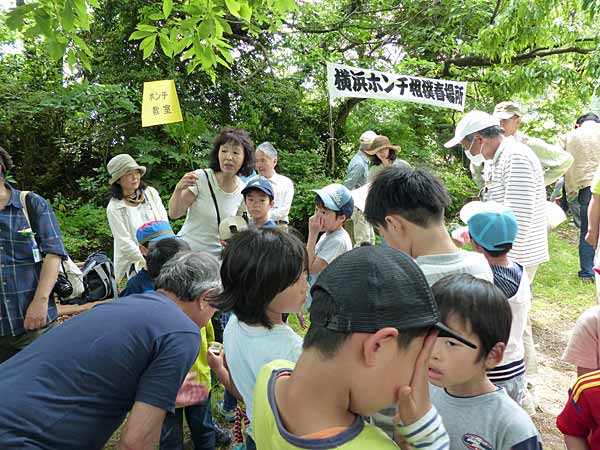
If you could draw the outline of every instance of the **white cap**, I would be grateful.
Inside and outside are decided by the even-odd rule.
[[[478,131],[494,126],[500,126],[499,119],[483,111],[473,110],[466,114],[459,122],[456,127],[455,134],[453,138],[444,144],[444,147],[450,148],[458,144],[467,136]]]
[[[374,131],[368,130],[363,133],[360,137],[360,142],[361,144],[370,145],[374,139],[378,136]]]
[[[476,214],[485,212],[502,214],[507,211],[511,211],[511,209],[500,203],[493,201],[482,202],[480,201],[471,201],[463,206],[460,211],[459,216],[462,222],[466,224],[472,216]]]

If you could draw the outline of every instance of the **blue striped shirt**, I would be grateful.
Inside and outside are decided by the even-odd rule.
[[[33,239],[18,232],[29,227],[20,199],[20,192],[7,184],[6,186],[12,191],[9,201],[0,212],[0,336],[19,335],[25,333],[24,320],[27,309],[34,296],[41,269],[41,264],[35,262],[33,256]],[[63,242],[59,225],[51,206],[41,196],[30,192],[32,209],[29,217],[37,217],[37,240],[42,255],[55,254],[65,258],[67,254]],[[57,318],[57,311],[53,298],[49,302],[47,321],[51,322]]]

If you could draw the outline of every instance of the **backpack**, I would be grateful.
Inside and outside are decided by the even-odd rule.
[[[83,304],[112,298],[118,296],[118,292],[113,263],[104,252],[96,252],[89,255],[83,266],[82,271],[83,279],[85,290],[81,296],[61,302],[67,304]]]
[[[81,271],[68,255],[67,259],[61,262],[58,278],[54,291],[57,295],[61,304],[66,300],[81,296],[85,290],[83,276]],[[35,234],[34,237],[37,241],[38,234],[36,230],[38,229],[37,216],[29,213],[33,211],[31,196],[29,195],[30,191],[20,191],[20,202],[24,206],[23,211],[29,226]],[[66,283],[70,284],[70,290],[66,291],[71,293],[65,297],[60,296],[61,290],[56,288],[57,284]],[[39,241],[37,244],[40,247]]]

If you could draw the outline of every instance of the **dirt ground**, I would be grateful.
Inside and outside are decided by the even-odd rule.
[[[534,328],[534,336],[538,358],[538,373],[535,379],[535,391],[538,402],[538,411],[533,419],[542,436],[545,449],[560,450],[565,448],[561,434],[557,429],[555,423],[556,417],[562,409],[567,398],[567,391],[577,377],[573,366],[562,362],[560,358],[568,340],[573,323],[560,322],[552,324],[557,328],[552,329]],[[534,315],[534,326],[535,328],[535,313]]]

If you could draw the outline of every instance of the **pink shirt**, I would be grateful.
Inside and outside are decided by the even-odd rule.
[[[566,349],[562,357],[563,361],[573,364],[577,366],[594,370],[600,369],[600,306],[594,306],[583,313],[578,319]]]

